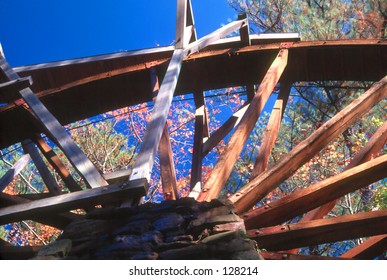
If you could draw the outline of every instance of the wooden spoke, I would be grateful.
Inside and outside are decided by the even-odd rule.
[[[0,179],[0,192],[1,192],[7,187],[9,183],[11,183],[14,178],[22,171],[29,162],[31,160],[30,155],[26,154],[21,157]]]
[[[275,165],[267,170],[247,184],[231,197],[229,198],[235,205],[239,212],[245,212],[251,208],[266,195],[295,172],[300,167],[309,160],[319,151],[332,140],[363,115],[371,108],[381,100],[387,96],[387,76],[374,85],[335,116],[323,125],[306,139],[300,143],[290,152]]]
[[[345,258],[362,259],[373,259],[375,258],[387,250],[387,234],[382,234],[384,235],[380,235],[371,237],[365,241],[361,244],[353,248],[342,255],[341,257]]]
[[[234,133],[231,137],[224,151],[221,155],[216,165],[212,171],[198,199],[200,201],[209,201],[217,197],[220,193],[231,172],[234,165],[262,111],[265,104],[281,76],[287,63],[288,51],[287,49],[282,49],[273,62],[258,89],[250,105],[244,114]]]
[[[269,204],[244,214],[245,225],[249,228],[257,228],[275,225],[279,224],[304,213],[311,209],[340,197],[350,192],[354,191],[386,177],[387,175],[387,155],[383,155],[373,160],[352,168],[334,176],[317,183],[307,188],[296,191],[284,197]]]
[[[250,230],[248,232],[252,239],[256,240],[260,248],[264,248],[271,251],[287,250],[288,249],[339,241],[363,237],[383,234],[387,234],[387,210],[381,210],[342,216],[328,219],[320,219],[312,221],[286,225]]]

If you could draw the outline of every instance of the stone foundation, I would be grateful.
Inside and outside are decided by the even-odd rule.
[[[185,198],[175,201],[168,201],[158,204],[146,204],[133,208],[107,208],[95,209],[84,217],[69,224],[57,241],[41,249],[34,259],[129,259],[140,260],[163,259],[262,259],[257,250],[256,242],[245,237],[245,229],[243,220],[235,214],[233,206],[226,202],[215,200],[208,202],[199,203],[192,199]]]

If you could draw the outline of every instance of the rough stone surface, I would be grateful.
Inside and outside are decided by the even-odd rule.
[[[170,259],[262,259],[256,249],[256,242],[246,238],[246,233],[243,221],[235,212],[233,206],[228,202],[217,200],[199,203],[189,197],[174,201],[168,201],[158,204],[146,204],[131,208],[108,208],[96,209],[90,212],[83,218],[69,224],[57,241],[40,250],[35,258],[40,259],[122,259],[145,260]]]

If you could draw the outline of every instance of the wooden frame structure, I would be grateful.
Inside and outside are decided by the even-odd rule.
[[[0,225],[26,219],[31,219],[62,228],[78,215],[68,212],[73,209],[88,208],[113,202],[128,206],[138,203],[147,192],[156,152],[160,153],[162,183],[166,199],[178,199],[175,171],[166,122],[173,96],[194,92],[196,108],[191,183],[191,196],[200,201],[209,201],[218,197],[255,124],[275,86],[280,83],[281,92],[274,106],[250,182],[229,198],[244,219],[250,235],[259,245],[272,251],[263,255],[270,259],[306,259],[312,257],[274,252],[303,246],[360,237],[374,236],[341,257],[346,258],[373,258],[387,249],[387,215],[385,210],[374,211],[329,219],[322,218],[334,207],[337,198],[387,176],[387,155],[374,158],[387,141],[387,123],[383,125],[344,172],[257,209],[251,210],[253,206],[280,184],[354,122],[387,96],[387,41],[372,40],[324,41],[300,42],[295,34],[263,35],[249,35],[248,20],[243,14],[235,21],[200,39],[197,38],[191,0],[178,0],[176,37],[174,46],[13,68],[8,65],[3,53],[0,53],[0,102],[8,104],[0,108],[1,149],[21,141],[25,154],[0,180],[0,191],[4,189],[32,158],[50,192],[47,197],[26,198],[2,193],[0,199]],[[101,174],[65,131],[62,125],[100,113],[152,100],[154,107],[134,168],[123,175],[130,178],[118,183],[109,183],[113,178]],[[323,80],[343,80],[374,81],[373,86],[297,146],[274,166],[267,168],[268,159],[275,142],[292,83],[299,81],[319,81]],[[204,90],[248,84],[250,101],[214,132],[209,133],[206,106],[203,95]],[[202,186],[201,169],[202,159],[235,127],[231,138],[206,183]],[[57,144],[86,183],[89,189],[82,190],[58,157],[42,138],[42,132]],[[70,193],[62,193],[37,150],[38,149],[65,182]],[[282,225],[285,221],[311,211],[297,224]],[[240,37],[223,39],[228,34],[240,30]],[[254,95],[252,84],[260,84]],[[123,95],[129,87],[134,94]],[[83,102],[90,105],[85,111]],[[0,248],[7,247],[1,241]],[[65,109],[71,104],[72,110]],[[95,102],[88,102],[92,97]]]

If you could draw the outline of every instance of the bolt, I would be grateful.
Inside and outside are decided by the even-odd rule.
[[[287,227],[283,226],[282,225],[281,230],[286,230],[286,228]]]
[[[268,209],[269,207],[269,205],[264,205],[264,209]]]
[[[256,236],[257,235],[261,234],[261,231],[257,230],[255,232]]]

